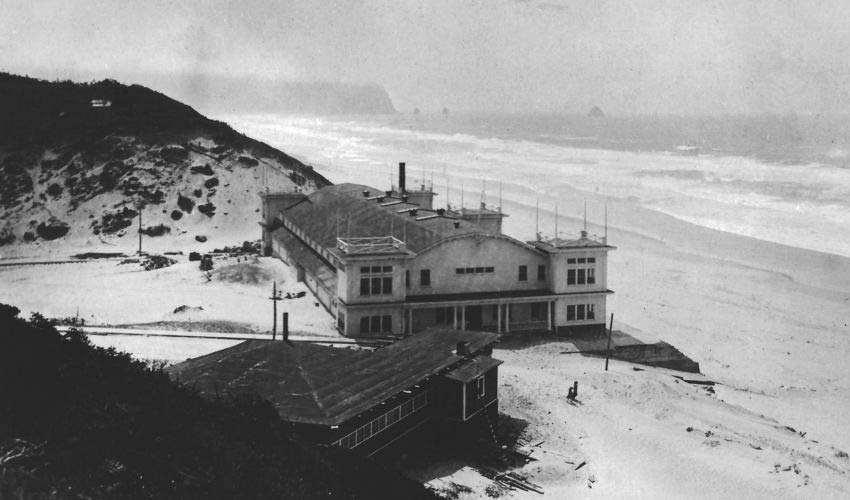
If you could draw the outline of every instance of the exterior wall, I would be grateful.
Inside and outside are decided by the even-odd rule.
[[[597,249],[589,248],[587,249],[563,250],[550,253],[550,277],[553,293],[593,292],[607,290],[607,249]],[[595,271],[595,284],[575,285],[568,285],[568,269],[586,269],[592,267]],[[581,264],[569,264],[567,259],[576,258],[589,258],[595,258],[596,262],[592,264],[587,263]]]
[[[547,289],[549,282],[537,280],[537,265],[550,265],[547,257],[504,238],[474,235],[450,240],[419,255],[410,263],[410,285],[406,292],[410,295],[447,294],[452,293]],[[457,274],[456,267],[494,267],[493,273]],[[420,282],[420,273],[421,269],[429,269],[431,281],[430,286],[422,286]],[[518,269],[520,265],[527,265],[528,277],[527,281],[518,281]]]
[[[476,379],[465,384],[465,403],[463,406],[463,420],[469,419],[485,407],[497,400],[498,370],[497,366],[483,375],[485,391],[483,396],[479,396]]]

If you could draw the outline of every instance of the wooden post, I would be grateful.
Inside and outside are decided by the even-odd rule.
[[[610,318],[610,324],[608,333],[608,337],[606,350],[605,371],[608,371],[609,360],[610,356],[610,350],[612,333],[613,323],[613,313],[611,313]]]
[[[289,315],[288,312],[284,312],[283,314],[282,333],[282,339],[285,341],[289,340],[288,339],[289,332],[288,319]]]
[[[273,292],[270,298],[273,302],[273,321],[272,340],[276,340],[277,315],[277,301],[282,300],[280,294],[276,288],[276,280],[273,284]]]
[[[142,208],[143,207],[139,206],[139,226],[138,230],[139,242],[139,246],[138,253],[141,257],[142,253]]]

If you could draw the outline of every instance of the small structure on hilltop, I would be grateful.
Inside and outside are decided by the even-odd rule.
[[[206,396],[253,394],[269,401],[277,410],[282,419],[292,424],[299,436],[317,444],[352,449],[366,455],[376,454],[428,422],[447,425],[462,430],[467,426],[495,426],[498,415],[498,367],[502,362],[491,357],[492,349],[499,335],[480,332],[453,332],[430,330],[374,351],[335,348],[305,342],[271,341],[250,341],[169,367],[167,371],[182,384],[194,387]]]
[[[278,256],[296,269],[299,280],[304,282],[334,317],[341,334],[354,337],[394,334],[410,334],[434,327],[498,332],[527,332],[604,330],[607,294],[614,293],[606,287],[608,245],[606,238],[593,239],[583,230],[577,239],[555,239],[524,242],[502,234],[502,208],[488,208],[483,202],[478,209],[433,208],[434,191],[425,187],[407,190],[404,163],[399,164],[399,184],[385,191],[359,184],[341,184],[322,188],[308,195],[302,192],[262,193],[262,237],[265,254]]]

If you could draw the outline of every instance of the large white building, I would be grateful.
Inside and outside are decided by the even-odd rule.
[[[404,164],[400,164],[399,186],[387,191],[350,183],[326,187],[308,195],[300,192],[263,193],[263,243],[267,253],[278,256],[298,270],[298,275],[336,319],[340,333],[347,336],[411,334],[432,326],[497,332],[544,331],[572,332],[605,327],[607,288],[607,252],[613,248],[604,240],[590,239],[584,230],[573,240],[558,239],[523,242],[501,233],[502,211],[485,208],[453,210],[432,208],[435,194],[430,189],[406,190]]]

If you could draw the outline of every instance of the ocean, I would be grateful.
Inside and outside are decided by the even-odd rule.
[[[320,117],[265,114],[216,116],[241,132],[266,142],[312,165],[333,182],[357,182],[383,188],[396,181],[397,163],[407,161],[409,184],[427,184],[440,193],[439,204],[474,206],[481,202],[534,211],[536,205],[551,216],[557,204],[563,216],[581,217],[581,192],[594,201],[588,209],[594,222],[602,222],[600,199],[623,200],[698,225],[760,239],[850,257],[850,121],[840,117],[781,116],[688,118],[684,117],[595,117],[561,115],[409,115]],[[506,229],[522,239],[534,237],[527,217],[509,221]],[[610,223],[616,226],[616,213]]]

